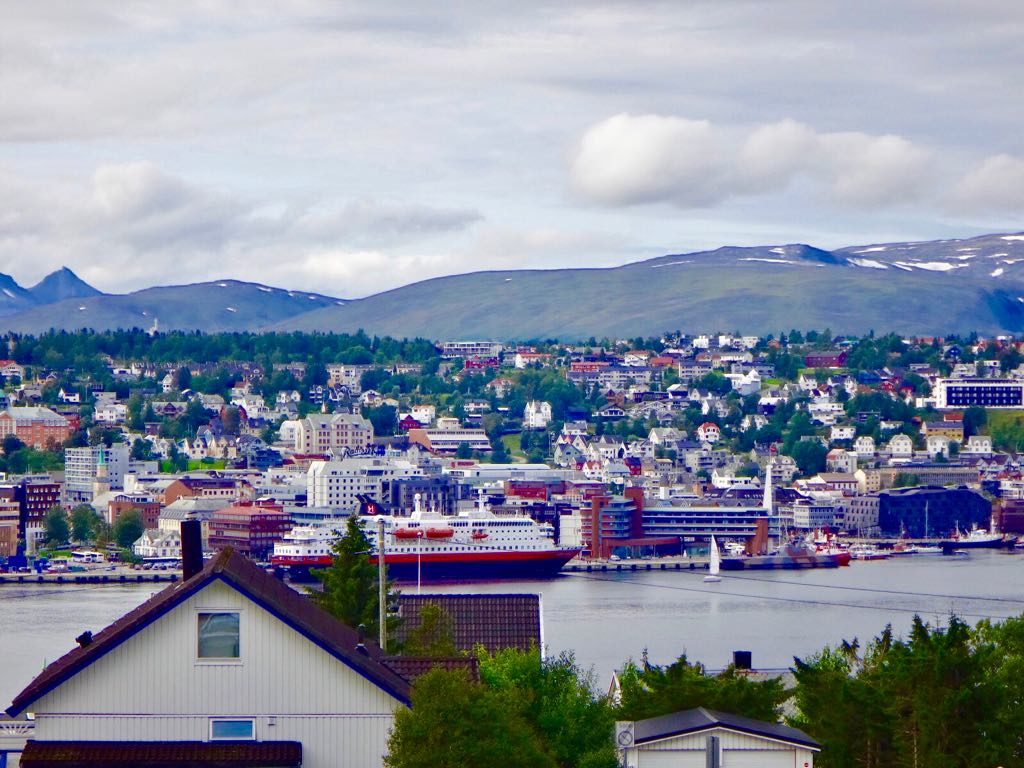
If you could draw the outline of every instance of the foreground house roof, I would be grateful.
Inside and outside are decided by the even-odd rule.
[[[524,650],[543,647],[540,595],[534,594],[461,594],[403,595],[399,597],[401,622],[396,632],[399,643],[408,641],[410,633],[421,624],[421,610],[428,604],[437,604],[451,618],[455,648],[459,651],[472,651],[479,644],[490,652],[510,648]]]
[[[223,768],[299,768],[302,763],[302,745],[296,742],[44,742],[28,741],[19,763],[26,768],[92,768],[97,765],[128,768],[144,765],[148,768],[188,768],[199,765]]]
[[[702,707],[635,722],[635,743],[638,744],[681,735],[698,732],[718,727],[806,747],[815,750],[820,750],[820,744],[800,730],[781,724],[762,721],[736,715],[709,710]]]
[[[226,547],[192,578],[166,588],[95,635],[89,643],[73,650],[51,664],[18,695],[6,711],[13,718],[30,708],[32,704],[79,672],[123,643],[208,585],[219,580],[229,585],[365,678],[407,705],[411,699],[409,682],[384,664],[380,649],[372,642],[361,642],[358,632],[338,620],[231,548]]]

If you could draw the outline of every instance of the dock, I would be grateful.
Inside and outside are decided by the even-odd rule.
[[[7,585],[13,586],[44,585],[57,585],[106,584],[111,585],[145,583],[169,583],[181,581],[181,573],[176,571],[166,572],[131,572],[116,573],[77,572],[63,573],[12,573],[0,574],[0,586]]]
[[[561,573],[604,573],[627,572],[656,571],[690,571],[707,570],[709,566],[708,558],[700,558],[641,560],[622,560],[618,561],[600,560],[587,561],[577,560],[571,561],[562,569]]]

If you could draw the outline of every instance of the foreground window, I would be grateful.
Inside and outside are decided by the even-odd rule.
[[[198,616],[198,659],[238,659],[240,654],[240,623],[239,612],[200,612]]]
[[[251,740],[255,738],[253,719],[212,719],[210,723],[210,740]]]

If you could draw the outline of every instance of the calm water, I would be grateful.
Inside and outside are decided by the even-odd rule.
[[[834,570],[724,574],[721,584],[704,585],[701,572],[665,571],[567,575],[553,581],[424,586],[423,592],[540,592],[543,597],[545,642],[552,653],[573,648],[581,662],[595,671],[602,686],[613,669],[647,649],[653,663],[668,663],[684,652],[714,669],[727,665],[734,649],[751,650],[757,668],[785,668],[795,656],[807,655],[844,639],[873,637],[888,623],[905,633],[915,611],[932,623],[945,623],[951,611],[973,623],[982,617],[1003,618],[1024,613],[1024,554],[976,551],[967,560],[928,555],[862,563]],[[155,593],[154,585],[72,587],[0,587],[0,709],[43,667],[75,646],[74,638],[87,628],[95,632]],[[416,585],[404,585],[403,591],[415,593]]]

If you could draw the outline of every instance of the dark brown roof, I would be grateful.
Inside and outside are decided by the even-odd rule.
[[[21,757],[20,764],[24,768],[95,768],[99,766],[133,768],[248,768],[300,768],[302,760],[302,744],[297,742],[39,742],[29,740]]]
[[[455,648],[459,651],[471,651],[479,644],[491,652],[507,648],[526,650],[542,647],[542,630],[540,596],[535,594],[455,594],[409,595],[401,594],[399,600],[399,614],[402,620],[396,633],[396,640],[400,643],[408,640],[410,632],[419,626],[421,609],[428,604],[438,604],[453,620]]]
[[[18,716],[37,700],[214,581],[220,580],[230,585],[358,673],[404,703],[409,704],[409,683],[381,662],[382,653],[375,643],[367,642],[362,650],[356,650],[360,641],[357,631],[347,626],[231,548],[226,547],[192,578],[166,588],[95,635],[89,645],[75,649],[51,664],[17,696],[6,711],[12,717]]]
[[[635,743],[642,743],[719,727],[806,747],[815,751],[820,750],[820,744],[800,730],[778,723],[772,723],[736,715],[709,710],[702,707],[635,722]]]
[[[446,657],[436,657],[394,656],[384,659],[384,663],[398,674],[410,682],[414,681],[418,677],[436,667],[441,667],[447,670],[464,668],[468,670],[470,679],[479,682],[479,663],[477,658],[472,656]]]

